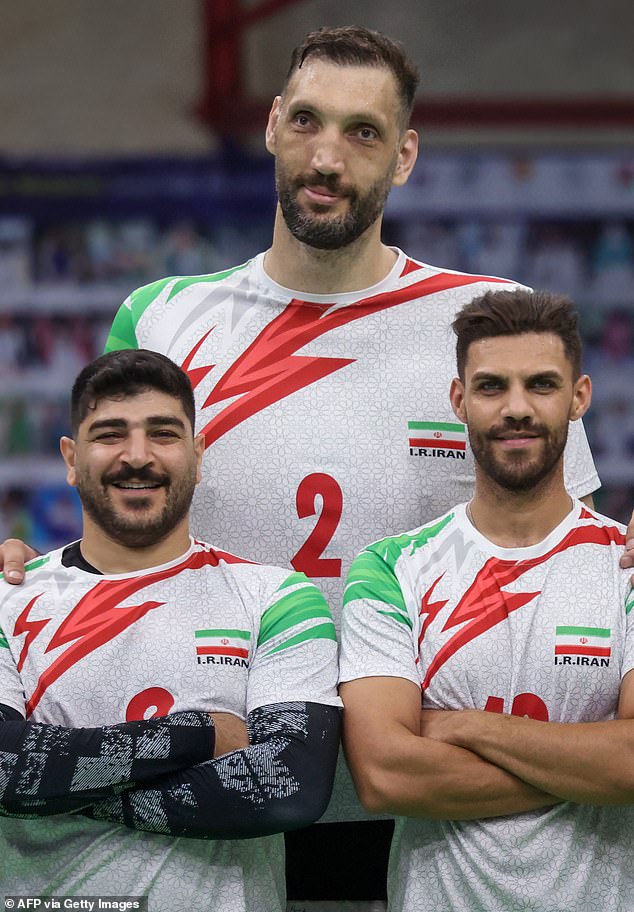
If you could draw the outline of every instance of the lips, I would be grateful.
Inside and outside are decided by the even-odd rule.
[[[152,490],[163,486],[162,482],[153,482],[155,483],[147,482],[111,482],[112,486],[122,490]]]
[[[304,185],[303,188],[307,198],[312,202],[321,205],[331,205],[344,198],[344,195],[334,193],[322,187],[319,187]]]

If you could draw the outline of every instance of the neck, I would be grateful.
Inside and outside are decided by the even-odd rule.
[[[83,532],[80,548],[84,559],[102,573],[107,574],[130,573],[147,569],[171,562],[185,553],[191,545],[187,517],[183,520],[162,540],[146,547],[131,547],[123,544],[110,536],[94,523],[91,518],[83,514]]]
[[[469,506],[470,519],[479,532],[496,545],[507,548],[529,547],[538,543],[548,536],[563,520],[571,510],[572,499],[565,489],[562,470],[556,473],[556,477],[547,478],[527,492],[513,492],[501,487],[481,472],[476,465],[476,487],[474,497]]]
[[[361,290],[379,282],[387,276],[396,261],[396,253],[380,241],[381,222],[380,218],[358,239],[345,247],[334,250],[317,249],[299,241],[289,232],[278,204],[275,221],[272,247],[265,254],[264,265],[267,273],[275,282],[290,289],[317,294],[342,293]]]

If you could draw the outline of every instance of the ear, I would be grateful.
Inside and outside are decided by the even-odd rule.
[[[592,384],[589,376],[585,374],[579,377],[574,386],[573,391],[573,399],[569,416],[571,421],[577,420],[585,414],[590,405],[592,394]]]
[[[75,441],[71,438],[64,436],[60,438],[60,451],[67,468],[67,481],[70,486],[76,487],[77,474],[76,469],[76,446]]]
[[[196,460],[196,484],[200,483],[202,476],[202,461],[205,449],[205,438],[203,434],[200,434],[194,438],[194,448]]]
[[[462,423],[466,424],[466,412],[464,404],[464,385],[458,377],[455,377],[452,381],[450,389],[450,401],[455,415]]]
[[[276,96],[273,101],[271,109],[268,118],[265,134],[265,142],[267,150],[274,156],[276,152],[275,133],[280,116],[281,110],[282,100],[281,96]]]
[[[417,159],[418,151],[418,135],[416,131],[412,129],[408,129],[401,138],[397,164],[394,176],[392,182],[394,186],[401,186],[405,184],[408,179]]]

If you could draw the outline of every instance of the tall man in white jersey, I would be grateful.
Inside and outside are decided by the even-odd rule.
[[[204,448],[201,436],[194,437],[194,397],[188,377],[166,356],[146,351],[121,351],[102,356],[82,371],[72,391],[72,437],[60,441],[70,483],[78,488],[82,504],[83,539],[30,563],[23,586],[0,585],[0,895],[96,897],[104,896],[144,897],[150,912],[281,912],[285,907],[283,831],[313,823],[328,803],[337,753],[339,706],[334,622],[322,594],[303,574],[256,563],[190,537],[188,515]]]
[[[580,342],[572,302],[559,296],[519,290],[486,294],[465,306],[454,320],[459,375],[450,386],[454,416],[466,426],[477,466],[474,498],[414,530],[373,543],[356,558],[348,575],[343,620],[340,693],[344,702],[344,736],[347,755],[361,799],[371,810],[399,814],[390,860],[388,897],[392,912],[459,912],[516,910],[630,912],[634,907],[634,860],[631,850],[634,802],[634,597],[628,571],[618,567],[626,529],[571,497],[564,484],[563,455],[570,420],[579,420],[590,403],[590,379],[580,373]]]
[[[473,492],[473,459],[462,428],[457,428],[446,393],[453,373],[451,320],[460,306],[490,288],[515,288],[509,279],[464,274],[417,261],[380,241],[383,207],[392,186],[404,186],[416,161],[418,137],[408,125],[419,74],[398,43],[366,28],[351,26],[314,31],[294,50],[282,94],[274,100],[266,130],[266,145],[276,161],[277,207],[271,247],[248,262],[213,275],[162,279],[130,294],[114,320],[107,349],[143,347],[165,353],[187,371],[195,388],[198,422],[207,446],[191,514],[201,535],[264,561],[293,567],[318,580],[338,620],[345,576],[352,558],[366,542],[433,517]],[[369,837],[355,867],[373,885],[358,891],[344,855],[336,849],[329,858],[330,877],[315,865],[313,880],[302,869],[300,899],[316,894],[330,899],[374,897],[384,873],[372,852],[377,840],[376,829]],[[600,486],[580,421],[572,425],[565,463],[566,485],[574,496],[584,497]],[[347,819],[359,813],[352,788],[345,783],[335,791],[327,819]],[[22,545],[4,548],[10,579],[21,580]],[[295,872],[310,854],[324,855],[325,847],[301,850],[291,867]]]

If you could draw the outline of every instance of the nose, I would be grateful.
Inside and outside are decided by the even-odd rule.
[[[144,430],[140,429],[134,429],[127,435],[125,446],[121,454],[121,459],[132,467],[139,468],[153,463],[153,457],[147,436]]]
[[[311,165],[314,170],[324,175],[335,174],[340,175],[344,169],[344,138],[335,127],[321,129],[315,138]]]
[[[509,388],[502,407],[502,416],[505,420],[514,421],[521,421],[534,417],[534,409],[523,385],[519,384],[512,384]]]

